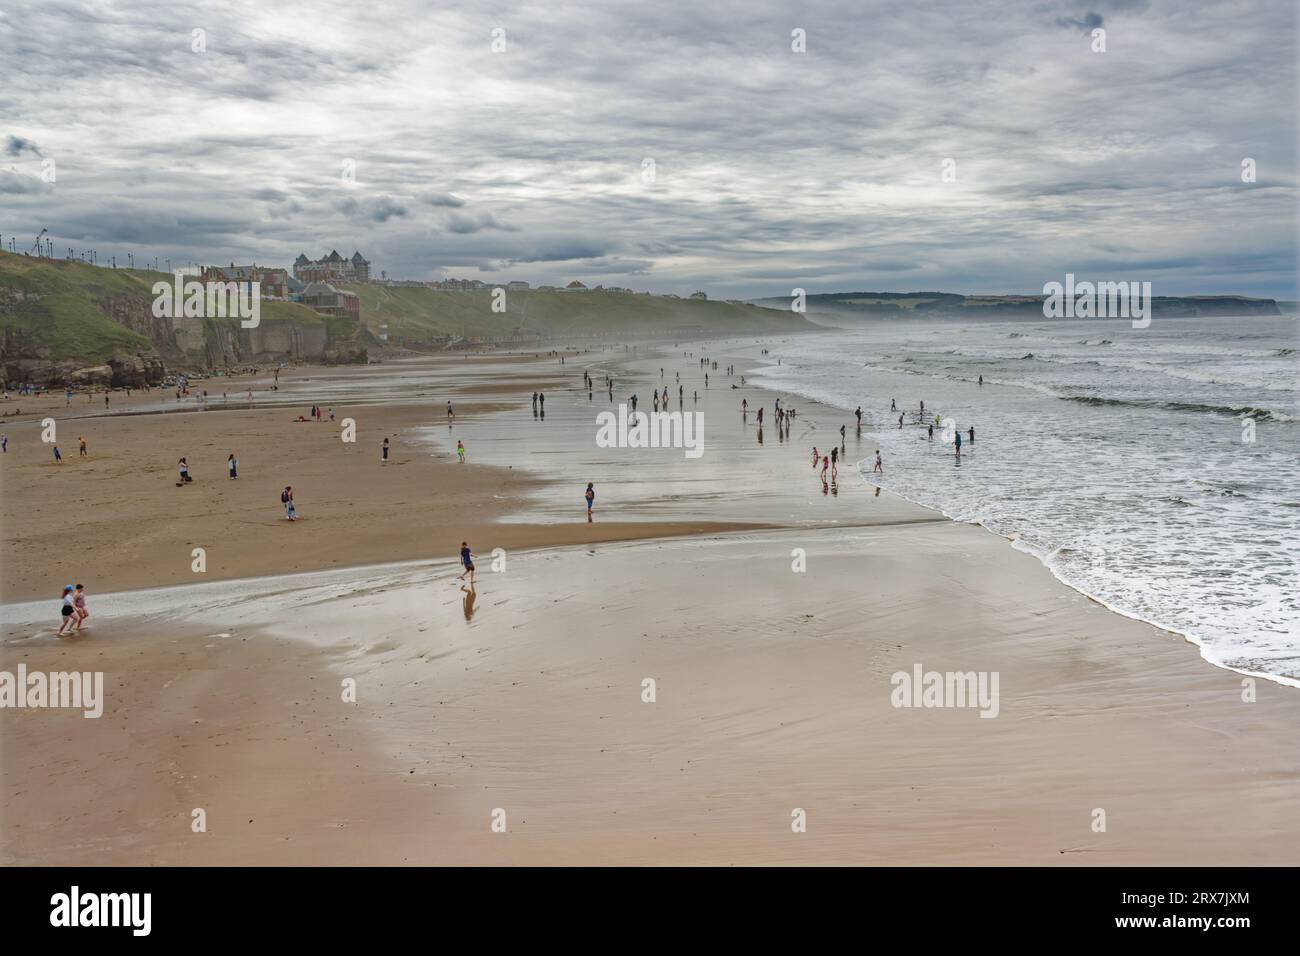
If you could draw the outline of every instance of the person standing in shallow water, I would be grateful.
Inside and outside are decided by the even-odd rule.
[[[592,521],[592,510],[594,503],[595,494],[594,490],[593,483],[589,482],[584,494],[584,498],[586,505],[587,519],[589,523]]]

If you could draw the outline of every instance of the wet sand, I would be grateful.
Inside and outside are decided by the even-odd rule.
[[[1056,581],[1038,562],[978,527],[958,525],[865,485],[850,466],[824,493],[805,448],[835,430],[842,414],[806,403],[789,447],[738,419],[739,395],[728,388],[703,397],[709,449],[698,468],[677,455],[594,448],[594,398],[549,384],[546,421],[486,388],[463,426],[477,466],[514,472],[526,494],[483,521],[488,537],[532,527],[591,534],[609,519],[650,532],[679,521],[750,522],[784,527],[625,543],[547,541],[560,547],[509,546],[496,571],[483,545],[471,607],[445,546],[404,564],[200,583],[92,597],[93,629],[67,643],[53,640],[52,602],[6,604],[0,670],[103,669],[109,702],[99,721],[68,711],[4,711],[1,859],[7,862],[117,863],[1078,864],[1294,864],[1300,831],[1300,756],[1290,742],[1300,709],[1295,690],[1261,681],[1247,704],[1240,675],[1207,665],[1183,639],[1110,612]],[[998,717],[984,720],[976,708],[894,708],[891,675],[926,670],[998,673]],[[445,458],[455,439],[417,417],[396,428],[405,442]],[[595,524],[567,512],[580,482],[556,482],[566,472],[598,483]],[[614,353],[592,358],[619,370],[647,407],[647,365]],[[190,832],[193,808],[208,808],[208,833]],[[872,449],[848,428],[851,461]],[[790,830],[795,808],[807,811],[807,833]],[[506,832],[492,832],[493,811],[505,811]],[[356,681],[356,703],[341,699],[347,679]]]
[[[269,375],[255,380],[253,406],[244,399],[249,380],[195,382],[210,391],[206,412],[194,400],[177,402],[172,391],[114,395],[110,412],[78,395],[67,408],[62,395],[22,401],[24,420],[5,424],[10,449],[0,460],[3,512],[0,533],[6,558],[0,576],[0,597],[7,601],[57,597],[64,583],[85,583],[95,593],[193,581],[194,548],[205,550],[206,580],[456,554],[463,539],[484,550],[593,542],[763,526],[764,522],[691,517],[653,522],[609,520],[587,525],[581,501],[582,483],[565,495],[567,518],[501,525],[497,519],[522,511],[532,496],[547,493],[543,480],[518,469],[515,455],[488,455],[483,442],[496,441],[475,425],[497,412],[514,428],[531,415],[527,404],[532,390],[562,383],[550,364],[505,357],[420,360],[359,369],[292,369],[281,375],[280,390],[271,393]],[[62,465],[40,438],[45,416],[54,417]],[[299,521],[286,522],[280,492],[292,484]],[[334,409],[335,421],[299,421],[317,404]],[[177,487],[177,462],[188,459],[193,483]],[[455,440],[467,442],[466,465],[456,461]],[[355,422],[355,443],[342,440],[346,419]],[[235,453],[239,478],[229,480],[226,459]],[[448,429],[445,408],[453,400],[456,424]],[[383,438],[390,440],[390,461],[380,461]],[[461,402],[461,391],[492,395]],[[85,436],[88,455],[78,456],[78,438]]]

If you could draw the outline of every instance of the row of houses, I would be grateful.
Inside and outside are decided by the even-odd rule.
[[[298,270],[295,263],[295,276],[283,268],[231,264],[224,266],[205,266],[199,271],[202,282],[236,283],[240,285],[258,283],[261,300],[301,302],[321,314],[360,318],[360,301],[356,294],[336,287],[323,279],[304,279],[302,275],[319,275],[315,269]]]
[[[258,283],[262,300],[298,301],[322,314],[360,318],[359,296],[334,285],[371,282],[370,262],[357,251],[348,259],[333,250],[328,255],[312,260],[301,254],[294,260],[292,274],[283,268],[248,265],[206,266],[201,269],[202,281]],[[513,280],[503,283],[487,283],[477,279],[450,278],[434,281],[395,280],[383,276],[382,285],[393,287],[420,287],[452,291],[476,291],[499,288],[509,291],[529,291],[531,287],[527,281]],[[535,291],[584,292],[651,295],[624,287],[597,285],[590,288],[578,279],[562,287],[542,285]],[[707,300],[707,294],[697,290],[689,298]],[[669,293],[668,298],[680,298]]]

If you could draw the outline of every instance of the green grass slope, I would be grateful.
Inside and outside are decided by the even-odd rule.
[[[117,348],[133,350],[151,347],[150,339],[117,323],[103,305],[115,297],[131,297],[150,302],[149,285],[127,270],[104,269],[79,262],[64,262],[0,253],[0,331],[18,336],[35,347],[45,349],[56,359],[78,359],[97,364],[106,361]]]
[[[402,336],[409,342],[445,337],[508,337],[520,330],[546,336],[607,334],[626,335],[705,331],[709,333],[796,331],[811,328],[801,317],[792,313],[721,301],[667,298],[660,296],[597,292],[509,291],[505,295],[506,312],[492,312],[492,291],[447,291],[418,287],[389,287],[377,285],[358,285],[346,287],[360,297],[362,318],[373,333],[385,324],[390,338]]]

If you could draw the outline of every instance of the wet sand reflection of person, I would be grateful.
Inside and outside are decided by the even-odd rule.
[[[466,621],[470,622],[474,613],[477,609],[474,605],[476,597],[476,590],[471,586],[462,586],[461,589],[465,594],[463,605],[464,616]]]

